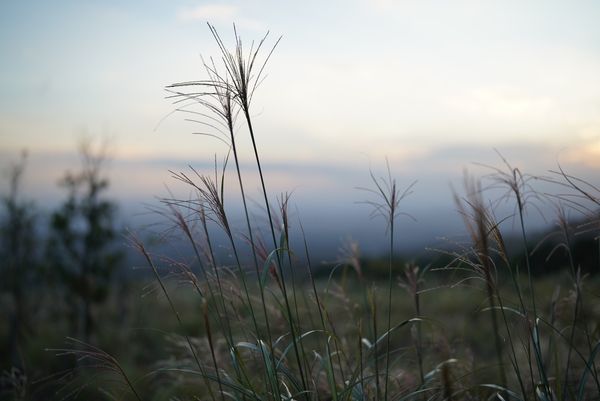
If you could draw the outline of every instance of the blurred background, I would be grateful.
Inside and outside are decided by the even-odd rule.
[[[82,1],[29,2],[5,1],[0,6],[0,88],[0,158],[5,166],[26,148],[29,155],[21,190],[43,210],[51,210],[64,197],[57,180],[79,162],[76,150],[82,136],[109,138],[108,193],[118,204],[122,223],[130,227],[148,223],[151,218],[142,204],[166,194],[165,186],[178,190],[168,171],[186,169],[188,164],[204,171],[211,170],[215,154],[222,158],[226,149],[220,141],[192,134],[205,128],[176,112],[163,87],[171,83],[206,78],[202,58],[218,57],[218,50],[205,22],[215,24],[226,45],[234,45],[232,21],[248,47],[270,30],[265,47],[272,47],[279,36],[283,36],[268,64],[266,78],[257,92],[253,104],[258,144],[265,166],[268,188],[273,197],[282,191],[293,191],[293,200],[308,232],[322,234],[325,248],[330,248],[348,235],[360,241],[367,252],[378,252],[377,245],[385,236],[385,226],[369,223],[369,208],[357,203],[368,197],[356,188],[370,185],[369,169],[384,175],[386,157],[401,188],[417,180],[413,194],[400,206],[419,222],[402,221],[408,231],[398,246],[410,249],[459,230],[460,219],[454,212],[450,186],[460,187],[464,169],[480,175],[490,172],[472,163],[503,167],[495,148],[515,167],[533,175],[544,175],[560,163],[568,172],[586,179],[594,178],[600,165],[600,48],[599,5],[591,0],[574,3],[555,1],[451,2],[422,1],[362,0],[288,4],[274,1],[232,2],[179,1],[175,2]],[[242,162],[252,163],[251,150],[242,142]],[[6,194],[10,180],[2,179],[2,192]],[[241,130],[240,141],[246,141],[245,131]]]

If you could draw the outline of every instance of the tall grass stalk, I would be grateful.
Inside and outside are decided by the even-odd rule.
[[[527,308],[523,307],[523,311],[528,319],[528,325],[531,342],[530,346],[533,348],[533,358],[537,367],[538,373],[544,396],[548,398],[552,397],[549,386],[547,373],[544,367],[544,362],[541,347],[539,325],[539,317],[536,303],[536,299],[529,249],[529,242],[525,226],[525,205],[533,198],[539,198],[539,194],[531,189],[529,183],[532,177],[524,175],[519,169],[511,166],[507,160],[498,151],[497,153],[506,167],[506,171],[501,169],[492,167],[496,172],[490,177],[500,188],[504,188],[506,192],[504,196],[506,198],[513,196],[516,203],[516,210],[527,273],[527,277],[532,309],[530,314]],[[530,366],[530,370],[533,371],[531,357],[527,360]],[[535,389],[532,396],[536,397]],[[532,385],[532,390],[538,386]],[[521,290],[517,288],[519,295]]]
[[[202,204],[206,205],[211,211],[215,222],[217,222],[224,231],[229,241],[234,258],[236,267],[243,286],[243,293],[246,299],[246,306],[250,314],[254,329],[259,343],[261,340],[261,332],[258,321],[250,295],[250,288],[247,283],[246,274],[243,267],[239,252],[227,214],[225,210],[224,201],[224,184],[225,170],[227,159],[225,160],[220,180],[216,170],[214,179],[208,176],[200,174],[195,169],[191,168],[200,182],[199,185],[184,173],[179,173],[172,175],[177,179],[189,185],[197,190]],[[273,366],[275,362],[273,352],[269,352],[270,361],[263,359],[268,355],[264,353],[261,354],[265,368],[266,379],[274,392],[279,395],[279,386],[276,379],[268,374],[268,366]],[[267,320],[266,303],[261,302],[265,316],[265,320]],[[269,331],[268,335],[270,339],[271,334]]]
[[[303,336],[303,331],[300,319],[300,314],[298,304],[297,289],[296,280],[292,258],[292,252],[290,242],[289,202],[291,198],[291,194],[286,192],[281,194],[279,200],[279,208],[281,219],[281,238],[279,248],[280,249],[287,254],[287,260],[290,273],[291,285],[295,316],[292,320],[292,324],[296,323],[299,337]],[[303,342],[298,341],[300,354],[302,358],[303,370],[308,373],[309,370]],[[308,383],[308,378],[305,378],[303,384],[306,391]]]
[[[499,308],[507,335],[511,353],[509,358],[519,385],[521,391],[521,395],[524,401],[527,401],[527,393],[517,357],[516,347],[511,325],[509,325],[507,314],[507,309],[504,305],[503,299],[497,286],[496,287],[496,295],[498,302]],[[517,279],[514,275],[510,262],[504,239],[499,228],[499,223],[496,222],[494,217],[491,213],[487,215],[491,226],[490,230],[490,234],[497,246],[497,252],[509,273],[514,283]],[[522,300],[519,301],[523,309],[524,305]],[[522,294],[518,293],[520,299]],[[518,288],[516,284],[514,288]]]
[[[249,57],[245,57],[241,38],[234,27],[234,33],[236,44],[234,53],[229,52],[213,25],[208,25],[220,49],[228,77],[231,81],[230,85],[234,94],[234,100],[240,105],[251,138],[252,146],[259,175],[263,198],[270,229],[274,250],[278,249],[272,215],[257,145],[250,110],[253,94],[262,81],[262,74],[267,63],[281,38],[277,39],[275,43],[261,64],[256,64],[258,55],[268,36],[268,32],[260,41],[256,47],[252,45],[249,51]],[[294,325],[294,320],[289,300],[285,276],[283,271],[280,251],[275,252],[279,274],[282,279],[282,293],[289,327],[293,343],[294,351],[303,386],[306,390],[306,381],[297,343],[297,335]]]
[[[194,99],[218,117],[214,121],[220,122],[224,129],[217,128],[213,123],[208,125],[225,136],[224,142],[229,146],[234,158],[234,162],[246,224],[248,238],[251,245],[251,251],[256,275],[259,285],[259,290],[266,328],[267,343],[271,350],[270,355],[273,355],[272,348],[273,343],[268,315],[266,311],[264,291],[258,260],[254,236],[247,204],[247,200],[242,177],[234,128],[236,116],[239,112],[235,109],[234,94],[227,77],[221,77],[213,61],[213,65],[204,64],[209,77],[207,81],[186,82],[169,85],[169,90],[174,90],[178,88],[189,86],[198,86],[206,88],[207,92],[188,94],[176,91],[174,96]],[[263,338],[257,324],[256,331],[258,339]],[[279,393],[278,386],[271,380],[273,386],[278,388],[273,388],[274,392]],[[274,355],[269,363],[275,364]]]
[[[497,295],[496,273],[490,249],[489,238],[495,224],[493,224],[483,200],[482,193],[481,183],[471,179],[466,175],[464,184],[467,195],[465,199],[461,201],[455,192],[454,199],[460,213],[463,217],[464,221],[473,243],[475,256],[478,261],[478,267],[481,271],[486,288],[489,307],[489,314],[491,319],[500,383],[501,387],[506,387],[506,378],[504,365],[502,355],[502,341],[500,337],[499,326],[496,314],[496,304],[495,300]],[[466,209],[465,204],[466,204],[469,210]]]
[[[360,188],[375,195],[379,199],[376,201],[369,201],[365,202],[373,207],[372,216],[381,216],[386,220],[389,233],[388,275],[387,320],[386,357],[384,384],[384,399],[388,400],[388,388],[389,376],[391,331],[392,326],[391,322],[392,302],[392,289],[394,281],[393,276],[395,225],[396,218],[400,215],[411,216],[405,213],[400,212],[398,208],[401,201],[407,196],[412,193],[412,189],[417,181],[411,183],[402,193],[398,187],[396,181],[392,176],[388,160],[386,158],[387,176],[388,177],[377,179],[371,170],[370,174],[371,179],[376,189]]]
[[[574,284],[575,292],[575,300],[574,311],[568,343],[568,350],[566,360],[566,365],[564,371],[564,376],[562,388],[562,399],[566,401],[569,391],[569,375],[577,325],[579,314],[581,287],[580,288],[581,277],[580,270],[576,268],[571,250],[571,231],[564,206],[560,202],[556,207],[557,224],[559,229],[560,240],[558,245],[550,251],[546,259],[547,260],[559,249],[563,249],[567,255],[571,278]],[[543,243],[544,238],[539,244]]]
[[[308,388],[297,342],[297,335],[285,280],[280,252],[278,248],[273,221],[259,155],[256,143],[255,134],[250,113],[250,104],[255,90],[262,80],[262,73],[279,40],[274,45],[261,65],[255,64],[259,53],[267,37],[267,33],[255,48],[251,46],[249,58],[245,57],[241,39],[234,26],[236,44],[234,53],[229,52],[214,27],[209,24],[209,28],[221,51],[223,64],[226,74],[219,74],[214,65],[206,68],[210,77],[209,81],[186,82],[169,86],[173,88],[193,85],[208,86],[215,92],[207,92],[217,97],[221,105],[222,110],[218,110],[219,115],[224,118],[233,152],[248,231],[256,271],[260,287],[260,292],[267,329],[268,345],[271,349],[270,355],[273,355],[272,349],[273,343],[265,306],[264,291],[262,287],[256,252],[256,247],[248,212],[239,163],[237,147],[233,130],[233,102],[239,106],[244,116],[250,135],[257,166],[274,249],[281,282],[281,288],[298,367],[304,389]],[[198,94],[193,94],[192,98],[197,98]],[[274,392],[279,393],[278,385]],[[208,108],[215,109],[210,103]],[[201,91],[200,95],[207,95]],[[255,68],[259,69],[257,74]]]

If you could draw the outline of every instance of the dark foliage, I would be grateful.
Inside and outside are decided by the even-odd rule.
[[[104,198],[103,194],[109,183],[102,175],[102,169],[105,159],[103,151],[94,153],[88,141],[81,146],[82,163],[81,170],[75,173],[67,172],[61,183],[68,193],[66,201],[51,215],[51,232],[47,251],[53,267],[52,273],[66,289],[65,293],[74,309],[71,316],[72,325],[76,327],[75,333],[88,343],[94,331],[93,305],[100,304],[107,298],[111,278],[123,257],[122,252],[114,247],[117,232],[114,225],[116,206],[113,202]]]

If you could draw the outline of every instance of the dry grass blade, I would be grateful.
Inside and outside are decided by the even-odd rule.
[[[142,401],[134,385],[116,358],[99,348],[74,338],[68,337],[67,344],[71,346],[70,348],[48,349],[47,351],[57,352],[56,356],[74,356],[80,369],[84,367],[92,369],[97,373],[103,371],[116,376],[122,380],[124,385],[128,388],[137,400]],[[73,391],[77,392],[81,391],[81,386]]]
[[[336,263],[351,266],[356,273],[358,277],[361,281],[364,279],[362,269],[361,257],[360,248],[358,242],[349,238],[344,241],[338,250],[339,255]]]
[[[577,228],[573,235],[583,235],[591,232],[595,233],[600,225],[600,217],[598,211],[600,204],[600,188],[585,180],[579,178],[567,173],[559,163],[557,172],[553,170],[550,172],[556,175],[559,179],[548,179],[547,181],[572,191],[567,193],[551,194],[546,194],[548,197],[558,199],[559,204],[564,208],[568,207],[582,216],[584,220]]]
[[[225,170],[227,163],[228,157],[224,160],[222,169],[219,174],[215,158],[215,176],[212,177],[208,175],[202,174],[191,166],[188,166],[197,180],[185,173],[181,172],[178,173],[170,170],[172,177],[181,182],[188,185],[196,190],[197,198],[193,200],[163,199],[162,201],[170,207],[181,207],[187,209],[204,216],[208,219],[218,224],[228,235],[232,234],[231,228],[227,216],[225,208],[224,191]]]
[[[495,286],[496,278],[495,267],[492,258],[490,245],[489,241],[490,235],[496,232],[497,225],[483,199],[483,192],[480,181],[477,181],[465,174],[464,183],[466,194],[466,198],[460,198],[454,190],[454,200],[460,214],[474,246],[474,254],[480,263],[471,265],[482,274],[491,285]]]
[[[600,189],[587,181],[578,178],[568,174],[564,171],[561,165],[559,163],[558,167],[560,176],[566,181],[568,185],[582,195],[587,199],[595,204],[596,206],[600,206],[600,197],[597,195],[593,195],[590,190],[594,191],[598,194],[600,194]],[[586,189],[587,186],[590,189]]]

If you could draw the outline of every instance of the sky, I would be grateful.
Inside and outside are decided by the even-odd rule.
[[[197,135],[199,125],[187,121],[166,96],[166,84],[206,78],[201,59],[219,56],[206,22],[214,24],[226,44],[233,45],[233,22],[247,45],[268,33],[267,48],[282,37],[267,67],[267,74],[253,101],[253,118],[271,192],[293,190],[298,204],[305,206],[316,225],[329,215],[343,221],[346,214],[357,216],[355,226],[340,225],[338,236],[363,224],[368,212],[355,204],[366,196],[355,188],[369,185],[369,169],[384,173],[386,157],[401,186],[419,181],[406,207],[433,224],[452,207],[451,185],[459,185],[463,170],[481,171],[473,162],[500,165],[495,148],[516,166],[536,174],[555,168],[558,162],[586,178],[597,176],[600,160],[600,4],[595,1],[484,1],[378,0],[281,2],[277,1],[3,1],[0,5],[0,155],[3,166],[27,148],[30,158],[25,187],[34,198],[58,200],[62,194],[55,184],[65,169],[77,167],[76,144],[85,135],[110,138],[112,194],[133,209],[175,184],[167,170],[186,168],[187,163],[208,169],[216,153],[221,158],[226,150],[220,142]],[[240,129],[241,157],[251,171],[252,156],[244,129]]]

